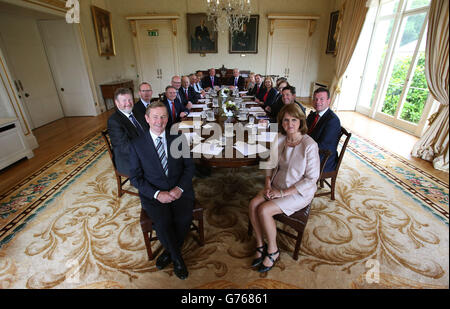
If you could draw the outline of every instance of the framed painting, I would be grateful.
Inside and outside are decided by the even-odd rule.
[[[338,21],[339,15],[339,11],[335,11],[330,14],[330,20],[328,36],[326,52],[328,54],[332,54],[336,55],[336,39],[335,41],[336,26]]]
[[[115,54],[114,38],[113,36],[111,20],[111,13],[105,10],[95,6],[91,6],[92,13],[98,49],[100,56],[114,56]]]
[[[217,40],[218,36],[217,31],[214,31],[214,26],[212,21],[208,21],[206,13],[199,13],[193,14],[187,13],[187,22],[188,48],[188,53],[198,53],[202,54],[207,53],[218,53],[218,44]]]
[[[242,31],[236,31],[232,33],[229,33],[229,53],[237,53],[241,54],[250,53],[258,53],[258,45],[259,15],[251,15],[249,22],[244,23]]]

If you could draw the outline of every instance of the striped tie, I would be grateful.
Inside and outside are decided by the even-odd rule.
[[[161,136],[160,135],[157,139],[157,150],[158,156],[161,162],[165,175],[168,176],[168,162]]]

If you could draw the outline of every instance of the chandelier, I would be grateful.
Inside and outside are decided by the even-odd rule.
[[[251,10],[250,0],[207,0],[207,13],[208,21],[212,21],[214,25],[214,30],[222,32],[228,31],[234,32],[243,30],[243,25],[250,20],[250,16]]]

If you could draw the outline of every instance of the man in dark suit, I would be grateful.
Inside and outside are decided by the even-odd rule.
[[[333,171],[336,167],[338,158],[337,153],[337,149],[341,128],[340,121],[336,114],[330,109],[330,95],[328,90],[324,88],[318,88],[314,93],[313,104],[315,112],[311,111],[307,118],[308,134],[318,143],[319,149],[324,149],[329,150],[331,154],[324,168],[324,172]]]
[[[148,131],[148,126],[147,122],[140,119],[140,117],[134,115],[133,110],[134,103],[132,94],[130,89],[126,88],[118,88],[115,92],[114,96],[117,109],[115,113],[110,116],[107,122],[107,127],[113,150],[114,163],[117,170],[121,173],[126,175],[130,175],[129,158],[129,148],[131,140]],[[144,114],[141,115],[145,118]]]
[[[148,108],[145,117],[150,129],[133,141],[130,147],[130,167],[131,173],[130,178],[132,185],[138,189],[142,207],[152,220],[160,242],[165,249],[156,262],[156,268],[163,269],[173,261],[174,273],[181,279],[188,278],[188,272],[181,253],[184,240],[189,230],[192,219],[192,213],[195,199],[192,181],[194,173],[194,163],[190,156],[189,146],[183,136],[170,135],[166,127],[168,120],[168,115],[166,107],[162,102],[154,102]],[[178,154],[172,153],[175,148]]]
[[[197,76],[193,73],[192,72],[189,76],[189,80],[190,84],[196,92],[197,96],[198,99],[203,98],[204,98],[206,94],[202,87],[200,82],[199,81]]]
[[[296,88],[292,86],[288,86],[284,87],[281,92],[281,96],[271,108],[270,112],[268,114],[270,118],[270,122],[277,123],[277,117],[279,112],[284,105],[291,104],[297,104],[301,109],[306,116],[306,108],[300,103],[296,101]]]
[[[200,25],[195,28],[195,38],[196,46],[199,51],[205,51],[213,49],[214,45],[212,37],[211,37],[208,29],[205,25],[205,19],[201,19]]]
[[[261,90],[260,90],[263,85],[262,81],[261,76],[260,74],[256,74],[255,77],[255,83],[253,87],[254,88],[249,89],[247,93],[247,95],[252,96],[256,96],[258,92],[258,96]]]
[[[243,91],[245,86],[245,78],[241,76],[240,77],[240,73],[239,69],[235,68],[234,70],[233,68],[233,77],[230,77],[227,82],[227,85],[230,86],[231,89],[237,88],[240,90],[238,91]]]
[[[219,87],[221,86],[219,78],[215,76],[215,70],[216,69],[212,68],[210,69],[209,70],[209,76],[204,77],[202,80],[202,87],[207,91],[212,88],[216,86]]]
[[[135,103],[133,108],[133,112],[137,118],[139,116],[142,120],[142,121],[146,123],[144,116],[145,116],[145,112],[147,107],[151,102],[152,96],[152,89],[151,85],[147,82],[142,82],[139,86],[139,92],[140,100]]]
[[[178,90],[179,95],[181,99],[182,104],[187,108],[190,110],[192,108],[192,104],[196,104],[198,102],[199,96],[196,92],[195,90],[190,84],[189,78],[187,76],[183,76],[181,79],[181,86]]]
[[[175,123],[180,122],[182,118],[186,117],[189,113],[189,110],[178,100],[177,95],[177,91],[175,87],[171,86],[167,86],[165,92],[165,97],[163,102],[167,109],[168,114],[169,114],[167,127],[169,128]]]

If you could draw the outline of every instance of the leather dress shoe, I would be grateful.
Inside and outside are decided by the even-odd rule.
[[[163,269],[172,262],[170,254],[171,253],[167,251],[165,249],[157,259],[156,263],[156,267],[161,270]]]
[[[174,267],[174,272],[177,277],[182,280],[186,279],[188,276],[188,271],[185,265],[183,260],[179,260],[177,261],[173,261]]]

